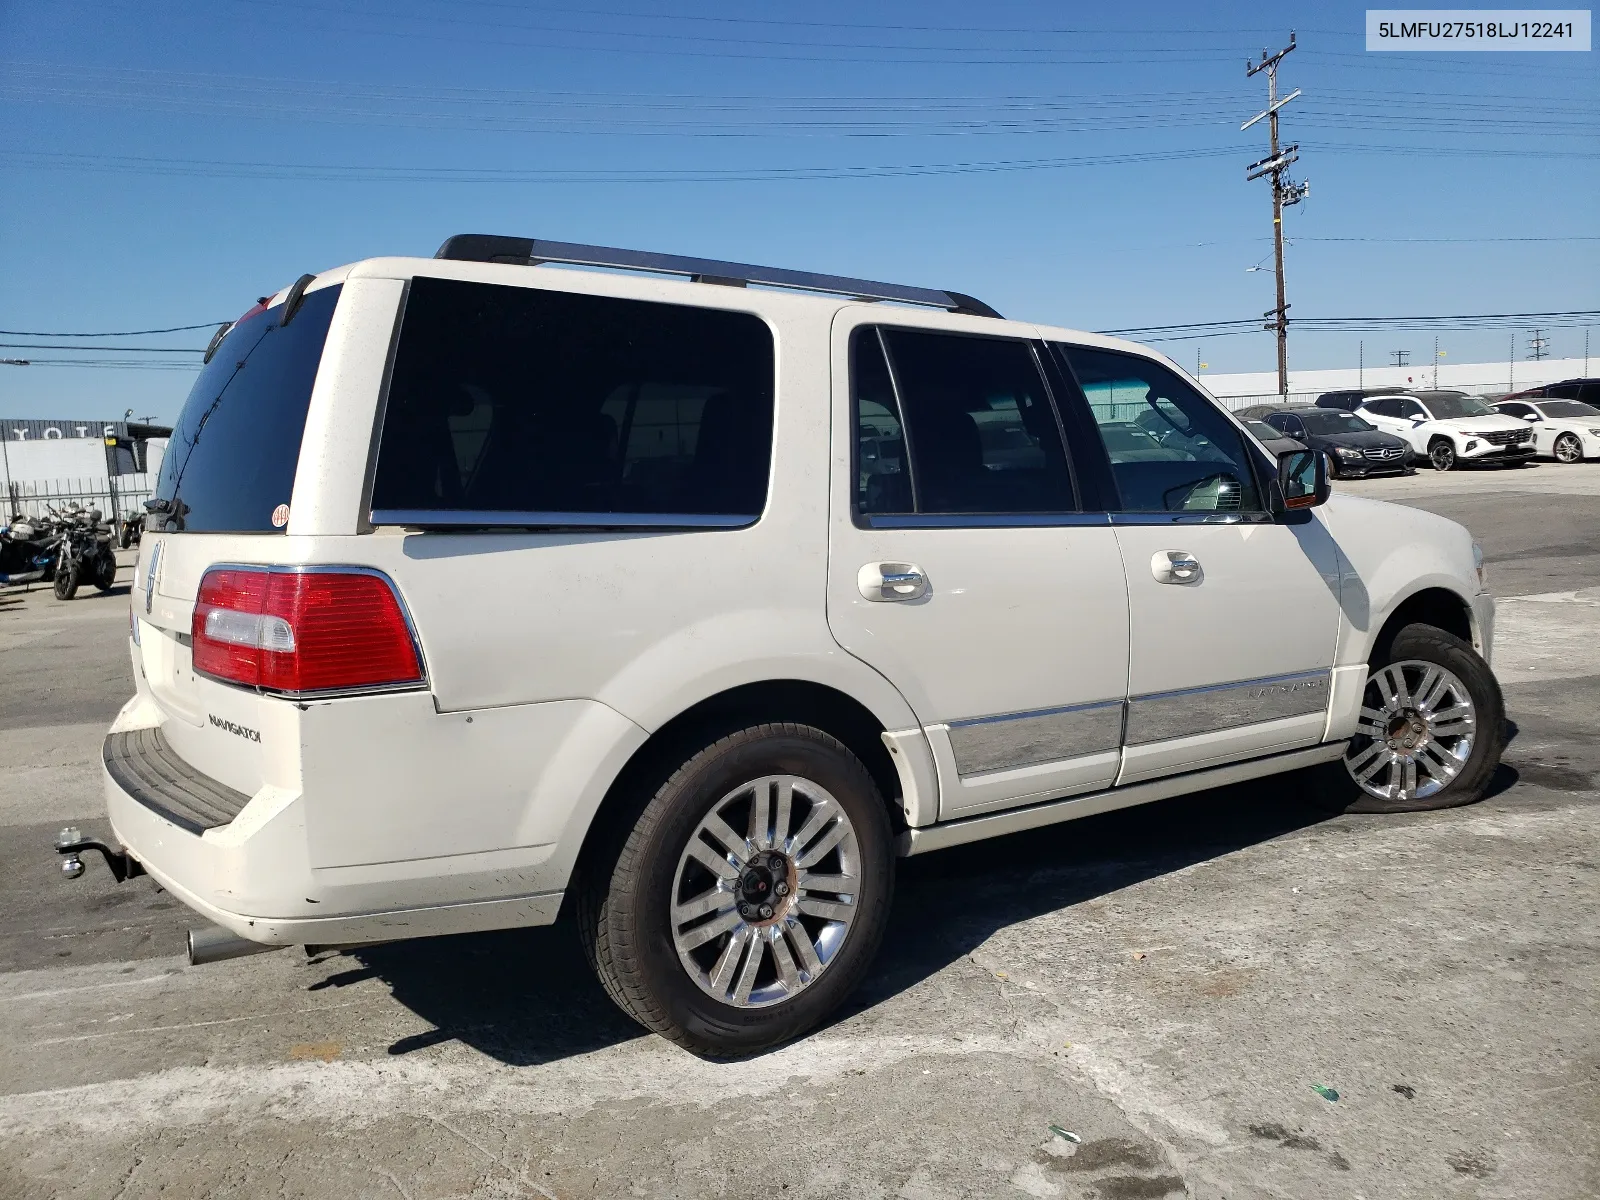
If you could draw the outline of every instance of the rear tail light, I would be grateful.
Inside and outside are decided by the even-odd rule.
[[[225,567],[210,569],[202,580],[191,624],[193,669],[213,678],[267,691],[295,694],[407,688],[426,681],[419,653],[393,584],[384,575],[366,570]]]

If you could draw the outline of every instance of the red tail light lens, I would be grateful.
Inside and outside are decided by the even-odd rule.
[[[202,580],[191,626],[193,665],[197,672],[217,679],[274,692],[293,693],[344,691],[421,685],[425,678],[417,649],[392,583],[380,574],[348,570],[296,570],[228,567],[210,570]]]

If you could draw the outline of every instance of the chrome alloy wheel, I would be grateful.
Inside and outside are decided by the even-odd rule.
[[[1581,461],[1583,454],[1582,443],[1576,435],[1569,433],[1564,433],[1555,440],[1553,447],[1553,454],[1557,460],[1565,464],[1575,463]]]
[[[1429,797],[1447,786],[1465,766],[1472,752],[1477,724],[1474,704],[1464,683],[1455,674],[1433,663],[1408,659],[1383,667],[1369,677],[1355,735],[1343,760],[1352,778],[1368,794],[1379,799],[1410,800]]]
[[[862,863],[856,832],[842,805],[820,785],[796,775],[773,775],[744,784],[717,800],[692,834],[675,872],[670,917],[674,944],[684,968],[701,989],[720,1002],[742,1008],[765,1007],[791,998],[814,982],[839,953],[856,913]]]

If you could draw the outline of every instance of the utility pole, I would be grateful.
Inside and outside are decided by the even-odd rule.
[[[1408,365],[1408,360],[1410,351],[1403,349],[1397,349],[1390,352],[1394,360],[1393,365],[1397,367],[1403,367]]]
[[[1298,159],[1298,143],[1280,148],[1278,110],[1301,94],[1300,88],[1280,100],[1277,94],[1276,75],[1278,63],[1296,48],[1295,34],[1291,32],[1288,46],[1273,55],[1264,50],[1260,63],[1247,62],[1247,78],[1265,70],[1268,81],[1268,108],[1241,125],[1241,132],[1264,118],[1269,121],[1269,156],[1247,166],[1247,182],[1267,175],[1271,181],[1276,292],[1276,307],[1262,315],[1272,320],[1265,328],[1276,331],[1279,395],[1286,397],[1288,390],[1287,361],[1287,308],[1285,288],[1282,219],[1282,209],[1309,196],[1309,183],[1294,184],[1287,176],[1287,168]]]
[[[1530,358],[1536,361],[1542,360],[1550,340],[1542,336],[1542,330],[1536,329],[1530,340]]]

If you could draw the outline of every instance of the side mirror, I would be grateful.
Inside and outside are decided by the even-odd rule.
[[[1537,414],[1532,413],[1525,415],[1524,420],[1531,423],[1539,421],[1540,418]]]
[[[1278,458],[1277,489],[1283,512],[1314,507],[1325,503],[1331,494],[1327,455],[1322,451],[1309,449],[1283,452]]]

